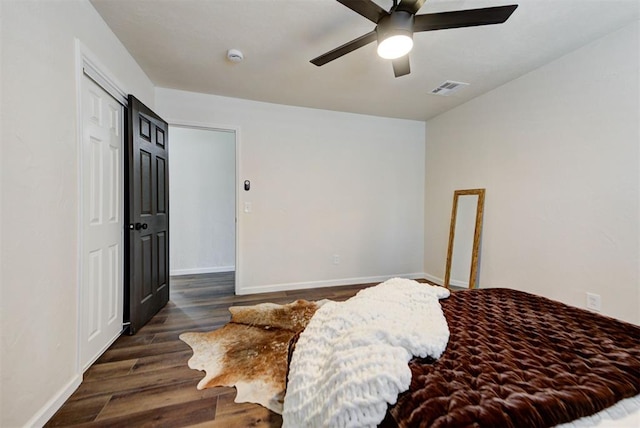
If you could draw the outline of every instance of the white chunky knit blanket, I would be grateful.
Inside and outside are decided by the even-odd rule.
[[[445,350],[450,333],[438,299],[450,296],[448,289],[404,279],[394,278],[376,286],[362,290],[355,296],[344,302],[329,302],[319,308],[298,340],[291,361],[283,414],[283,428],[316,427],[375,427],[384,419],[388,404],[394,404],[399,393],[408,389],[412,377],[408,364],[412,356],[439,358]]]

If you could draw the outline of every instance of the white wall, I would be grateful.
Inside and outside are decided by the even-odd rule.
[[[168,121],[187,121],[237,129],[239,144],[239,187],[246,178],[252,181],[250,192],[240,191],[238,206],[244,208],[245,201],[252,204],[252,213],[239,210],[239,262],[236,267],[238,292],[245,293],[340,284],[372,280],[398,275],[421,275],[423,270],[424,208],[424,123],[277,105],[159,88],[156,92],[156,111]],[[333,255],[339,255],[340,264],[333,264]]]
[[[444,277],[449,217],[453,190],[486,187],[486,197],[480,273],[480,287],[511,287],[547,296],[580,307],[586,307],[586,291],[602,295],[602,313],[640,324],[639,231],[640,218],[639,43],[638,23],[634,23],[457,108],[427,122],[426,181],[425,270],[433,277]]]
[[[170,126],[169,134],[170,142],[170,160],[169,164],[170,178],[170,267],[172,275],[178,275],[213,272],[234,271],[235,264],[235,132],[208,129],[200,129]]]
[[[1,365],[0,426],[9,427],[43,423],[81,380],[77,360],[78,231],[78,156],[74,38],[79,38],[110,70],[126,91],[136,94],[146,104],[153,106],[154,93],[152,84],[88,2],[83,0],[51,1],[2,1],[1,20],[2,102],[1,229]]]

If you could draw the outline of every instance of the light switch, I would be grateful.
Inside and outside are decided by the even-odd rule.
[[[251,213],[252,209],[252,205],[251,202],[245,202],[244,205],[244,212],[247,213]]]

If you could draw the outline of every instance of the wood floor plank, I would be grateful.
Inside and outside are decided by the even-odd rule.
[[[135,390],[114,394],[112,397],[97,417],[95,421],[105,420],[126,415],[132,415],[143,411],[156,410],[169,406],[178,405],[213,397],[217,397],[218,393],[214,389],[196,390],[194,381],[190,380],[184,381],[175,381],[159,386],[142,390]]]
[[[123,348],[127,348],[131,346],[140,345],[145,345],[151,343],[153,339],[153,335],[139,334],[134,336],[124,335],[120,336],[109,348],[109,349],[95,362],[99,364],[105,362],[103,359],[107,353],[114,350]]]
[[[46,426],[51,427],[62,427],[81,424],[87,422],[91,422],[95,419],[111,398],[111,395],[101,395],[82,399],[70,400],[57,412],[51,420],[49,420]]]
[[[297,299],[318,300],[325,298],[344,300],[354,295],[361,289],[374,284],[358,285],[236,296],[233,272],[171,277],[171,300],[151,321],[133,336],[122,336],[85,372],[82,384],[45,426],[108,427],[134,426],[139,427],[281,427],[282,421],[280,416],[256,404],[234,402],[236,388],[215,388],[198,391],[195,385],[205,376],[204,372],[189,369],[187,363],[192,354],[192,349],[177,337],[185,331],[210,331],[220,327],[230,320],[229,306],[255,305],[262,302],[288,303]]]
[[[178,341],[171,341],[169,342],[151,343],[143,345],[139,345],[112,349],[107,350],[103,356],[98,360],[102,363],[118,361],[145,357],[155,355],[161,355],[173,352],[178,352],[190,349],[184,342]]]
[[[91,366],[84,374],[83,381],[93,381],[114,378],[124,376],[130,373],[132,369],[136,364],[138,360],[136,359],[127,359],[129,360],[124,360],[99,364],[99,362]]]
[[[131,370],[131,374],[138,373],[144,373],[169,369],[184,367],[186,361],[193,355],[193,351],[189,349],[188,351],[174,352],[161,355],[156,355],[137,359]]]
[[[218,405],[216,411],[216,422],[220,425],[213,426],[228,427],[281,427],[283,418],[279,415],[259,405],[252,403],[235,403],[234,400],[236,395],[235,390],[231,390],[229,393],[218,395]]]
[[[185,364],[182,366],[148,372],[139,372],[133,373],[125,377],[116,377],[94,381],[83,382],[74,394],[78,398],[82,398],[97,395],[104,394],[104,391],[109,391],[115,394],[137,392],[158,387],[162,387],[186,381],[199,381],[203,376],[202,372],[190,369]]]
[[[88,428],[119,428],[123,427],[150,428],[169,428],[192,427],[201,424],[205,426],[215,419],[217,396],[199,399],[194,401],[166,406],[137,412],[130,414],[113,417],[79,425],[79,427]]]

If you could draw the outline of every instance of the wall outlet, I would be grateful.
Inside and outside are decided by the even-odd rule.
[[[601,311],[601,296],[597,294],[587,292],[586,295],[586,307],[591,310],[599,312]]]
[[[335,254],[337,255],[333,255],[333,264],[335,265],[339,265],[341,260],[340,259],[340,255]]]

